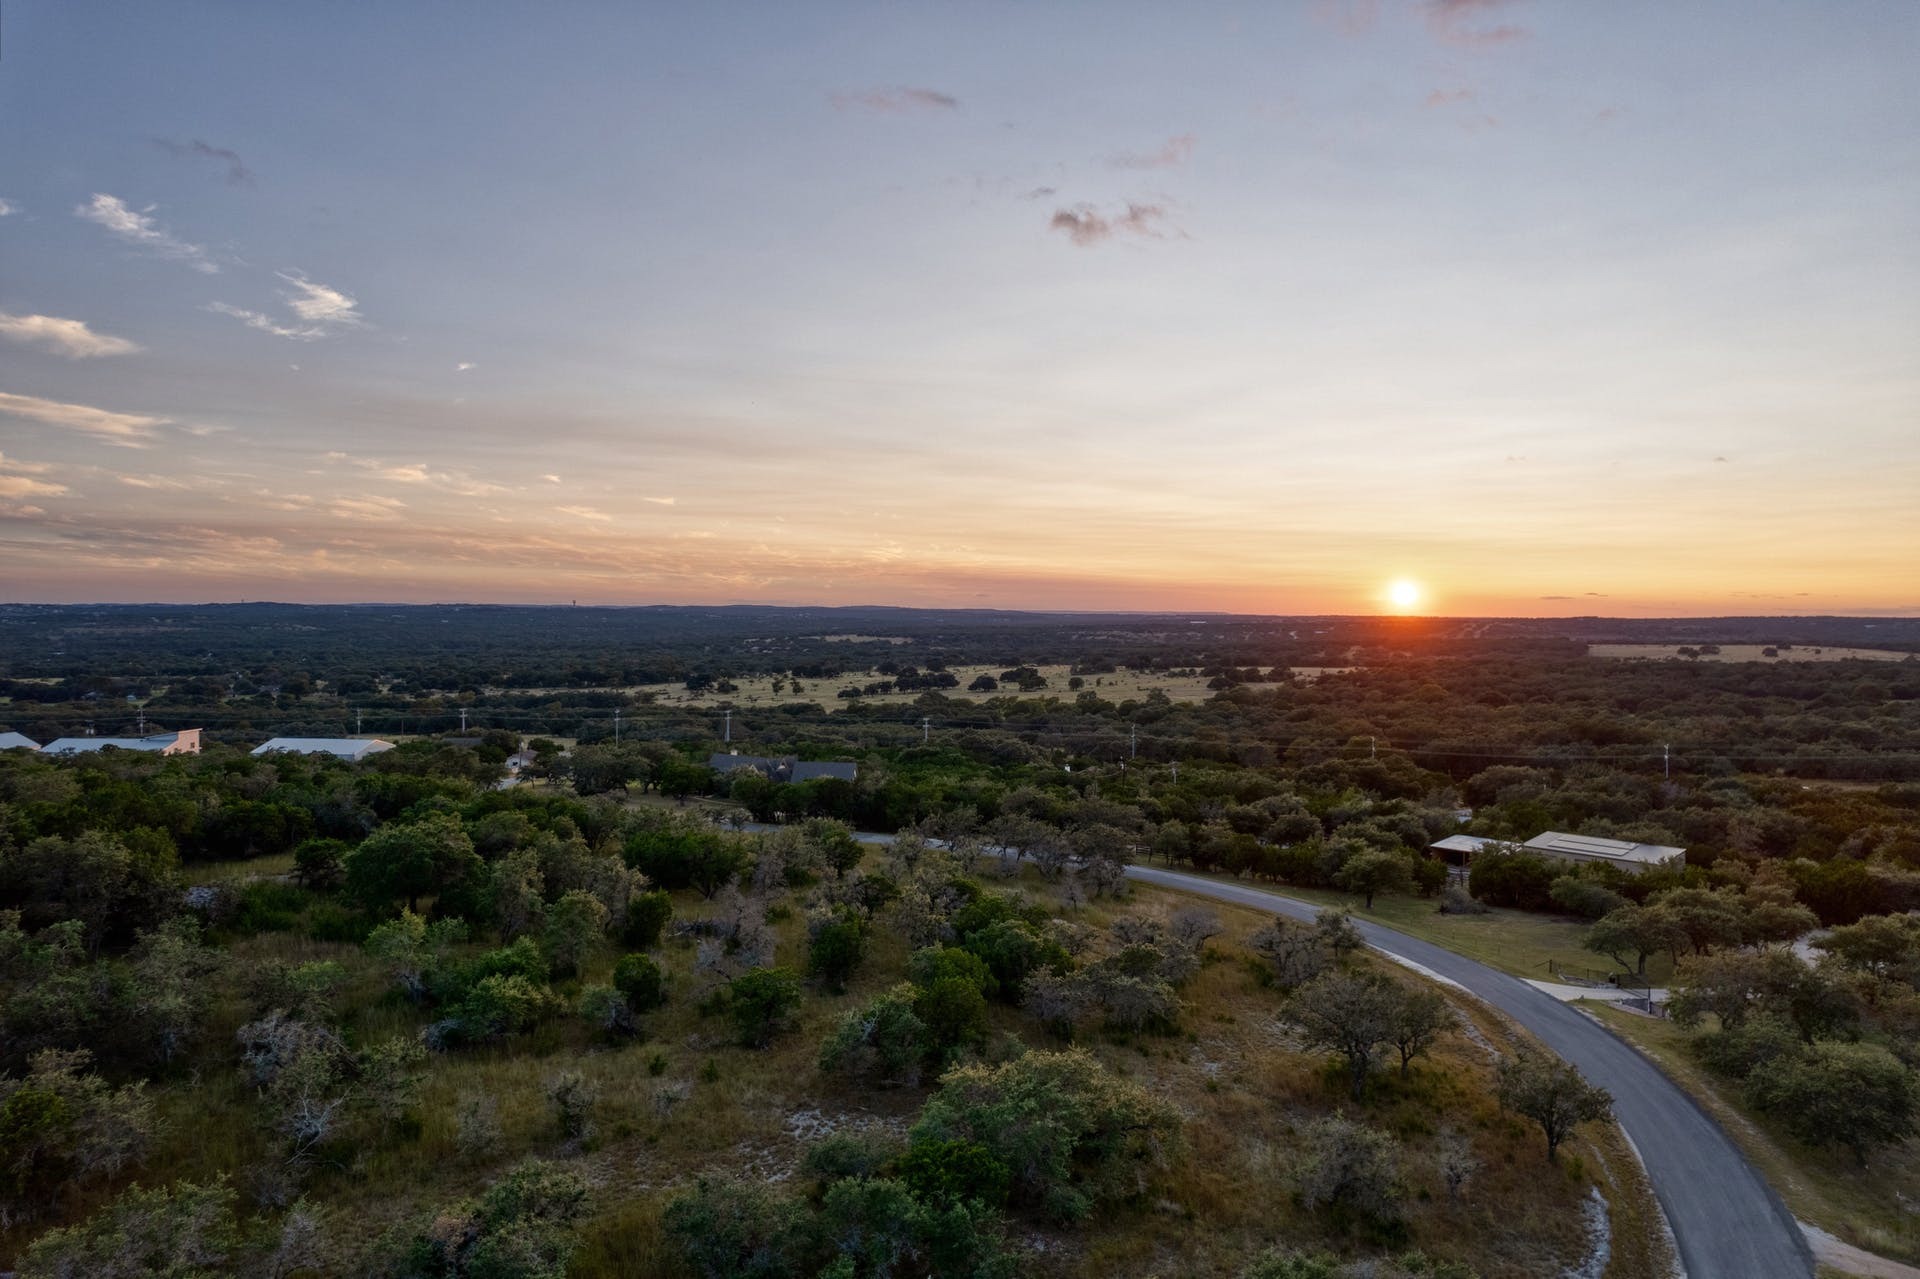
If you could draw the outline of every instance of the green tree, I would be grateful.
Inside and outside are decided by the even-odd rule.
[[[1499,1065],[1498,1097],[1502,1108],[1538,1122],[1546,1139],[1549,1161],[1557,1163],[1557,1150],[1579,1123],[1603,1120],[1611,1114],[1611,1096],[1606,1090],[1587,1083],[1570,1064],[1533,1052],[1525,1051]]]
[[[615,965],[612,976],[612,985],[624,996],[633,1013],[643,1013],[658,1007],[665,1002],[665,984],[663,971],[655,960],[645,954],[629,954],[621,958]]]
[[[1371,849],[1354,854],[1344,862],[1334,876],[1336,886],[1364,897],[1364,908],[1371,911],[1376,894],[1386,892],[1406,892],[1412,888],[1412,876],[1405,858],[1395,853]]]
[[[396,900],[403,901],[409,911],[417,911],[420,897],[436,894],[470,876],[481,874],[485,868],[457,817],[450,814],[436,814],[416,823],[387,825],[370,836],[345,859],[347,891],[373,909],[386,909]]]
[[[764,1048],[777,1035],[790,1027],[802,1000],[803,994],[799,977],[786,967],[752,969],[731,981],[726,988],[725,1004],[739,1043],[747,1047]]]
[[[1748,1078],[1749,1097],[1758,1108],[1775,1114],[1794,1136],[1810,1145],[1838,1145],[1849,1149],[1863,1167],[1871,1151],[1882,1145],[1897,1143],[1915,1135],[1920,1109],[1920,1077],[1878,1045],[1824,1042],[1776,1057],[1756,1067]]]
[[[604,937],[609,917],[607,907],[589,891],[577,889],[568,892],[547,911],[542,947],[553,975],[564,977],[578,973],[585,960]]]
[[[1301,987],[1288,1003],[1284,1016],[1297,1026],[1307,1047],[1332,1052],[1345,1059],[1352,1098],[1359,1101],[1382,1049],[1396,1042],[1396,1019],[1402,1003],[1397,986],[1379,974],[1334,972],[1321,976]]]
[[[865,956],[868,940],[868,926],[855,911],[844,909],[809,930],[808,971],[834,993],[843,992],[849,979]]]

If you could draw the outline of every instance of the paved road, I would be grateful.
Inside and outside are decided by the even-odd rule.
[[[1807,1243],[1790,1214],[1723,1131],[1648,1059],[1584,1014],[1515,978],[1435,945],[1360,919],[1354,921],[1369,945],[1455,982],[1511,1017],[1614,1096],[1616,1118],[1637,1147],[1672,1228],[1688,1279],[1808,1279],[1814,1269]],[[1242,884],[1148,867],[1129,866],[1129,878],[1299,919],[1313,919],[1318,907]]]

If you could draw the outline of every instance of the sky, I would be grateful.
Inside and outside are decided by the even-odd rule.
[[[1920,7],[1909,0],[1553,3],[1542,0],[1301,0],[1297,3],[260,4],[10,1],[0,13],[0,599],[17,602],[226,600],[892,604],[904,606],[1470,615],[1920,614]]]

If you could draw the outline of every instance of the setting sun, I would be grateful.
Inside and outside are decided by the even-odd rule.
[[[1410,610],[1421,602],[1424,592],[1418,583],[1408,579],[1398,579],[1389,584],[1386,594],[1389,603],[1396,609],[1402,611]]]

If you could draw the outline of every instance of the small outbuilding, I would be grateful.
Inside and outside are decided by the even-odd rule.
[[[1490,845],[1500,845],[1507,842],[1487,837],[1456,834],[1440,839],[1428,845],[1428,852],[1451,865],[1469,866],[1474,856],[1480,853]]]
[[[321,754],[358,762],[370,755],[393,749],[394,743],[380,739],[339,738],[275,737],[250,752],[255,756],[283,753],[306,755]]]

